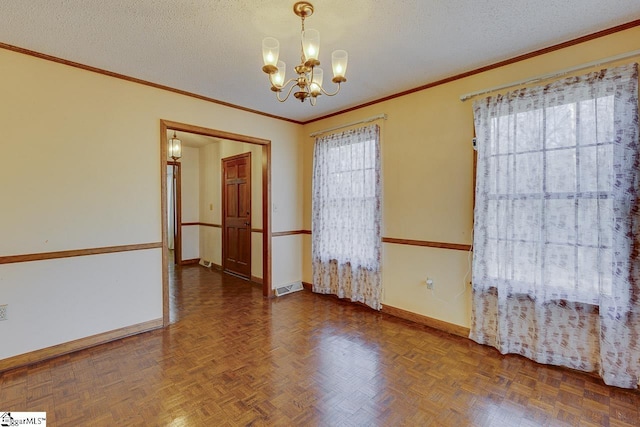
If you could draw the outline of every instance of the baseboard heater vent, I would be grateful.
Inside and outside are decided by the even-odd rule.
[[[302,283],[300,282],[296,282],[291,284],[279,287],[275,289],[275,295],[278,297],[298,291],[302,290],[303,288]]]
[[[200,259],[199,264],[204,267],[209,268],[212,266],[212,262],[211,261],[207,261],[203,259]]]

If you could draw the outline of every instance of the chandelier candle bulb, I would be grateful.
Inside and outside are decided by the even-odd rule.
[[[313,77],[312,82],[310,86],[310,91],[312,96],[316,96],[321,95],[321,90],[323,79],[323,70],[318,67],[314,67],[313,72]]]
[[[343,50],[337,50],[332,53],[332,65],[334,77],[333,80],[334,83],[341,83],[346,81],[345,75],[347,67],[348,59],[348,53]]]
[[[302,32],[302,42],[305,59],[305,65],[308,67],[316,66],[320,64],[318,59],[319,55],[320,33],[314,29],[307,29]]]
[[[280,90],[283,86],[285,81],[286,65],[284,61],[278,61],[277,66],[277,70],[272,76],[272,83],[273,85],[272,90]]]
[[[267,37],[263,39],[262,44],[263,59],[264,63],[263,71],[269,74],[273,74],[277,71],[277,67],[279,52],[279,41],[272,37]]]

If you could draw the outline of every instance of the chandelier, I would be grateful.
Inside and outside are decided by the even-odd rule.
[[[279,41],[272,37],[265,38],[262,43],[262,49],[264,65],[262,70],[268,74],[271,90],[275,92],[278,101],[285,102],[291,94],[293,89],[297,87],[294,96],[302,102],[309,98],[310,104],[315,106],[317,97],[322,94],[329,96],[335,96],[340,90],[340,84],[346,81],[345,75],[347,67],[348,55],[345,50],[337,50],[332,53],[333,83],[337,84],[337,89],[332,93],[327,92],[323,87],[323,70],[319,67],[320,63],[318,59],[320,35],[316,29],[305,29],[305,19],[313,14],[314,10],[312,3],[301,1],[294,4],[293,9],[294,13],[301,18],[301,57],[300,64],[294,67],[297,76],[285,82],[286,63],[278,60],[279,52]],[[281,98],[282,91],[288,92],[285,97]],[[285,88],[290,84],[289,90]]]

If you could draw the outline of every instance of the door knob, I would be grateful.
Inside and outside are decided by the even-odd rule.
[[[244,225],[249,226],[250,224],[250,222],[245,222]]]

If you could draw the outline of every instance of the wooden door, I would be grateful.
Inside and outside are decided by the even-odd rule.
[[[223,249],[222,253],[224,270],[250,279],[251,268],[251,152],[239,155],[223,159],[223,174],[222,178],[223,184],[223,210],[222,214],[223,226]]]

